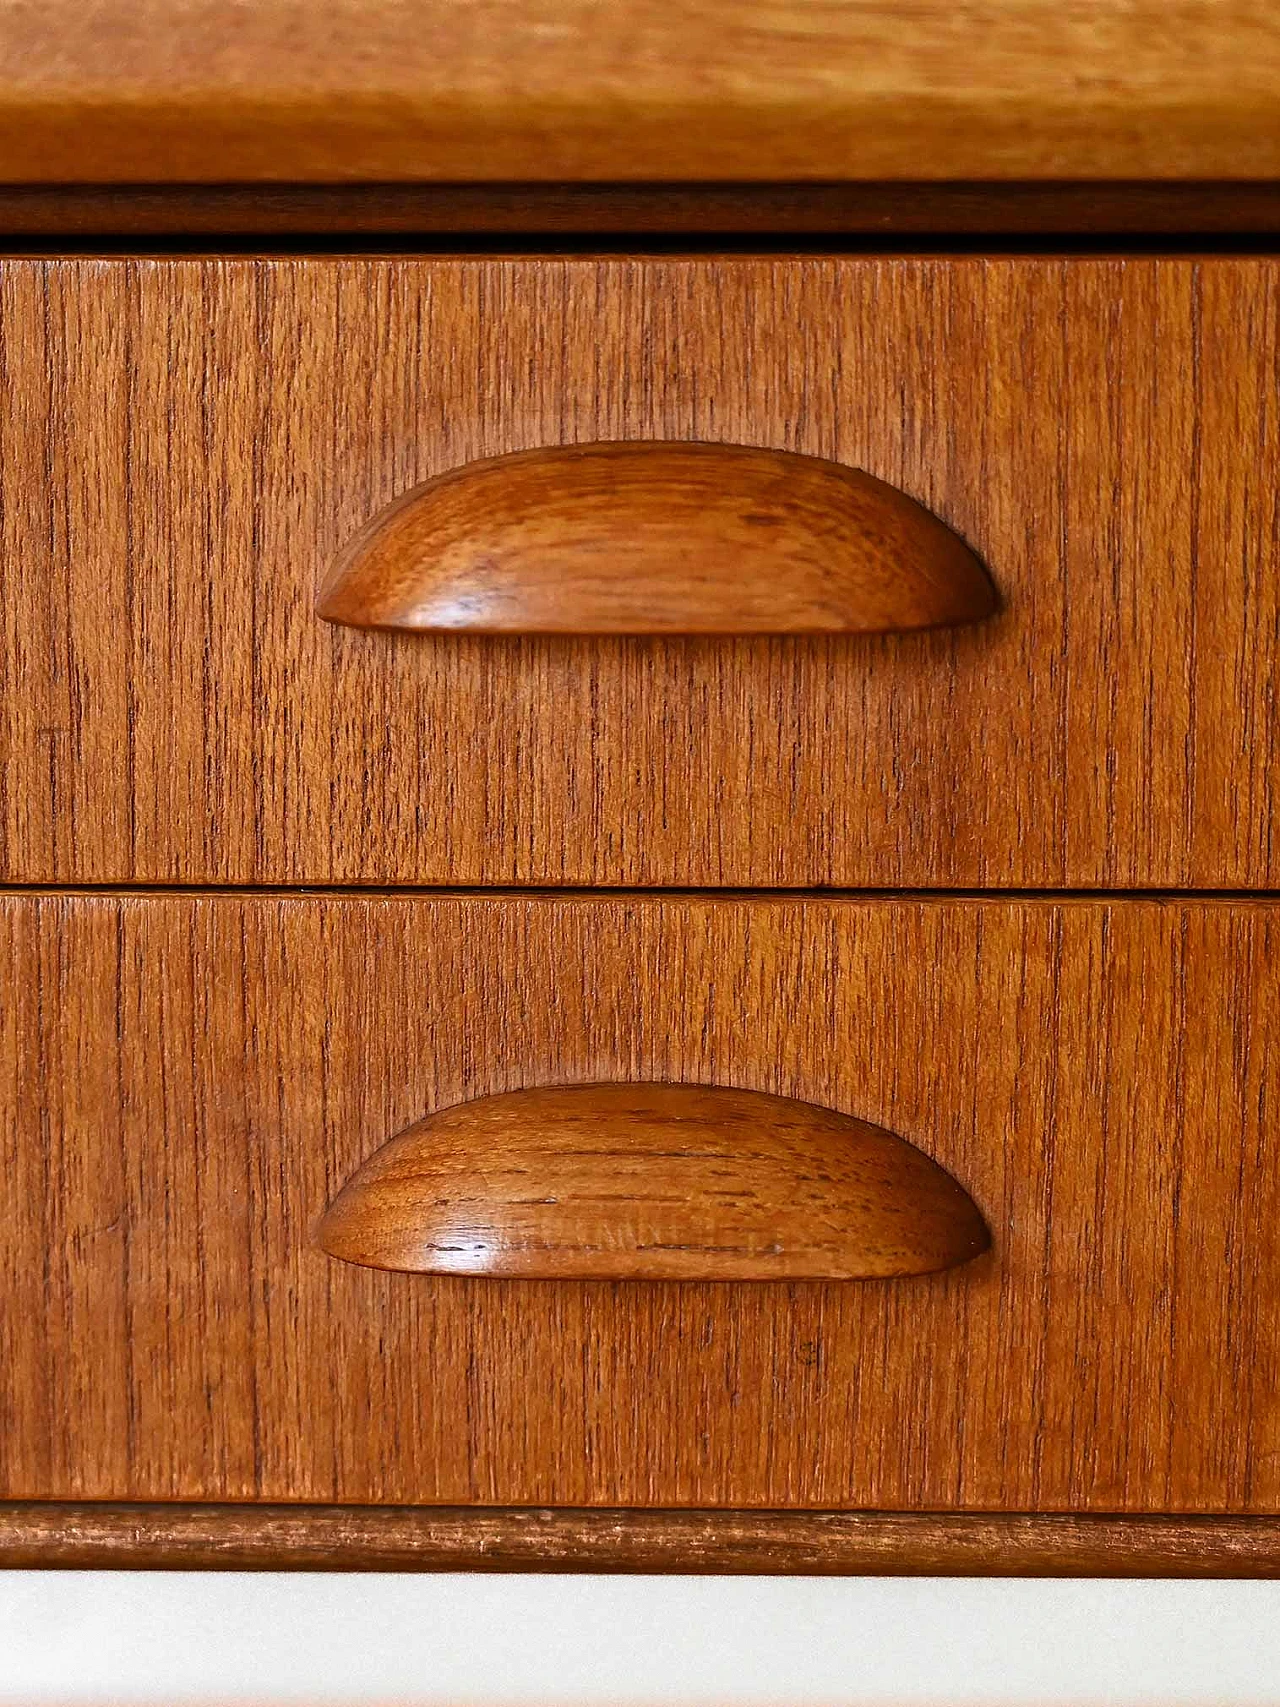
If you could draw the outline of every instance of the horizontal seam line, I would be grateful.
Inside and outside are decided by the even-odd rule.
[[[1097,901],[1168,900],[1259,902],[1280,900],[1280,889],[1021,887],[746,887],[452,884],[427,885],[147,883],[6,883],[0,882],[0,895],[123,896],[263,896],[309,898],[395,899],[438,898],[581,900],[670,899],[744,901],[851,901],[884,899]]]

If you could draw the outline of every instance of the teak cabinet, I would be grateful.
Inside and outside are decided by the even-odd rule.
[[[736,8],[505,6],[256,7],[107,4],[5,21],[0,32],[0,585],[0,1564],[1278,1574],[1280,1563],[1280,264],[1258,239],[1280,228],[1280,37],[1255,7],[1186,5],[1174,32],[1146,4],[1058,20],[1025,4]]]

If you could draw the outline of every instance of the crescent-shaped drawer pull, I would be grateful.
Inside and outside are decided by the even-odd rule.
[[[325,620],[365,628],[525,633],[768,634],[887,632],[969,623],[994,611],[996,590],[976,556],[959,537],[908,495],[860,470],[799,454],[721,444],[638,441],[540,449],[479,461],[441,474],[382,509],[342,552],[320,594],[317,610]]]
[[[809,1103],[749,1091],[701,1086],[637,1083],[532,1089],[480,1098],[435,1113],[382,1146],[343,1188],[319,1224],[319,1244],[333,1257],[368,1267],[442,1274],[567,1279],[771,1280],[884,1278],[931,1273],[966,1261],[989,1247],[989,1233],[978,1209],[958,1182],[916,1147],[884,1129]]]

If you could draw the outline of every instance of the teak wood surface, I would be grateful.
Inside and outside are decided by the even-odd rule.
[[[645,440],[547,447],[474,462],[449,470],[391,502],[344,548],[321,590],[316,609],[327,620],[367,628],[530,634],[734,634],[889,633],[961,624],[989,616],[998,604],[991,582],[966,544],[921,506],[889,484],[830,460],[755,447]]]
[[[0,15],[0,177],[11,182],[165,182],[542,179],[1267,178],[1280,173],[1280,22],[1269,0],[1091,0],[1068,6],[1021,0],[637,0],[610,6],[591,0],[283,0],[46,0],[40,5],[9,3]]]
[[[0,1502],[0,1570],[17,1568],[594,1572],[753,1574],[1280,1578],[1280,1518],[1092,1515],[643,1510],[154,1503]]]
[[[1,1295],[0,1494],[25,1499],[242,1500],[1274,1515],[1280,1506],[1280,1179],[1271,1146],[1280,1079],[1280,907],[1265,901],[531,897],[104,896],[21,894],[0,907],[0,1003]],[[889,1127],[941,1164],[983,1207],[996,1242],[988,1254],[948,1273],[905,1280],[767,1285],[535,1283],[394,1274],[333,1262],[314,1244],[315,1223],[341,1183],[391,1135],[438,1106],[521,1086],[642,1079],[723,1084],[801,1097]]]
[[[710,1085],[635,1082],[529,1088],[466,1101],[431,1114],[385,1144],[341,1190],[319,1224],[316,1241],[334,1258],[388,1270],[543,1279],[754,1281],[879,1279],[937,1272],[972,1259],[989,1248],[990,1236],[975,1205],[955,1180],[911,1144],[877,1126],[805,1101]]]
[[[1261,888],[1280,886],[1279,513],[1280,262],[1270,259],[717,258],[8,260],[0,264],[0,680],[0,877],[9,882]],[[729,640],[388,635],[336,628],[316,619],[316,587],[341,545],[389,500],[446,467],[513,450],[602,439],[661,437],[762,444],[859,465],[918,499],[979,552],[1002,597],[999,615],[968,628],[899,636]]]

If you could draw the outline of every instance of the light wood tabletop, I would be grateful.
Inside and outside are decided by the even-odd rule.
[[[742,0],[431,0],[260,0],[251,7],[215,0],[6,0],[0,11],[0,183],[491,181],[1263,179],[1280,172],[1280,12],[1261,0],[1090,0],[1067,7],[1044,0]]]

